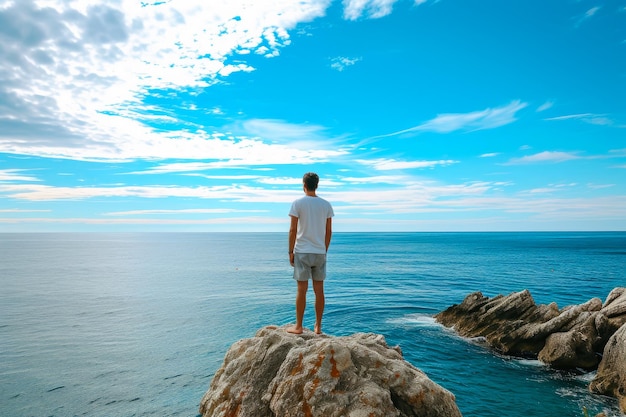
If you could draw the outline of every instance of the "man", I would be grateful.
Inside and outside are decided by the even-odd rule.
[[[289,255],[290,263],[294,268],[294,278],[297,282],[296,309],[296,324],[286,330],[291,333],[298,334],[303,333],[303,322],[309,278],[313,281],[313,287],[315,295],[315,308],[316,320],[314,330],[317,335],[322,333],[322,318],[325,305],[324,289],[323,285],[326,274],[326,254],[330,244],[332,233],[332,218],[334,214],[331,204],[315,194],[320,179],[317,174],[310,172],[303,175],[303,189],[306,195],[293,202],[289,214],[291,218],[291,223],[289,233]]]

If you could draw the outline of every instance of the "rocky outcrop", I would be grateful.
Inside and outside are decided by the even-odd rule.
[[[283,327],[268,326],[259,330],[253,338],[237,341],[227,352],[222,366],[216,373],[200,405],[200,413],[206,417],[297,417],[341,417],[358,417],[461,416],[452,394],[432,381],[421,371],[403,359],[400,349],[388,347],[382,335],[359,333],[344,337],[320,336],[308,331],[301,335],[288,334]]]
[[[461,304],[454,305],[436,315],[435,319],[441,324],[454,328],[461,336],[473,338],[481,337],[495,350],[507,355],[536,358],[556,369],[572,370],[579,369],[590,371],[599,367],[597,377],[591,385],[592,391],[620,398],[622,410],[626,410],[626,319],[626,288],[615,288],[608,296],[604,303],[596,297],[582,304],[559,309],[555,302],[548,305],[536,305],[530,293],[526,290],[505,296],[499,295],[492,298],[485,297],[479,292],[468,294]]]
[[[597,373],[590,385],[590,391],[604,395],[613,396],[618,399],[621,411],[626,414],[626,325],[623,325],[609,340],[605,348],[603,358],[599,365]]]
[[[514,356],[537,358],[556,369],[577,369],[592,370],[598,366],[602,352],[608,340],[626,321],[626,288],[616,288],[609,295],[604,304],[599,298],[594,298],[583,304],[566,307],[560,310],[554,302],[548,305],[536,305],[530,293],[526,290],[505,296],[499,295],[492,298],[485,297],[479,292],[469,294],[461,304],[451,306],[435,316],[435,320],[448,327],[452,327],[461,335],[467,337],[483,337],[490,346],[501,353]]]

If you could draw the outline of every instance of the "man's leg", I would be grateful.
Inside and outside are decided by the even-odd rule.
[[[303,331],[303,320],[306,304],[306,295],[308,288],[308,281],[297,281],[296,309],[296,325],[287,329],[287,332],[297,334],[301,334]]]
[[[313,281],[313,287],[315,294],[315,305],[316,321],[315,325],[314,330],[316,334],[322,334],[322,319],[325,306],[324,281]]]

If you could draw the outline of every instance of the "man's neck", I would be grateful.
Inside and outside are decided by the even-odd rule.
[[[306,196],[315,197],[317,197],[316,192],[315,190],[312,191],[306,190],[305,191]]]

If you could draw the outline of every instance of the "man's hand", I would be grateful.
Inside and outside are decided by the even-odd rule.
[[[289,254],[289,258],[291,266],[294,267],[294,253],[292,252],[290,253]]]

